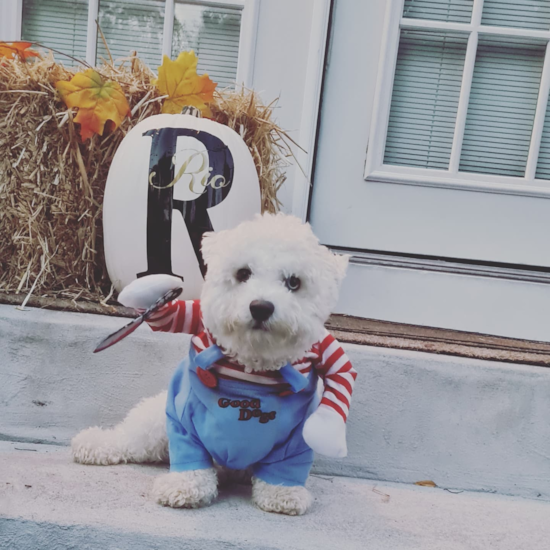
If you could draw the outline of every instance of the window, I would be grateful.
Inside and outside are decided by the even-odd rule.
[[[475,189],[495,192],[550,196],[550,109],[548,105],[550,82],[550,3],[546,0],[392,0],[387,20],[386,41],[380,63],[374,123],[369,142],[366,173],[368,180]]]
[[[199,57],[199,73],[206,72],[221,88],[234,85],[236,80],[242,15],[244,0],[210,2],[206,1],[160,0],[23,0],[22,27],[22,39],[40,43],[46,48],[52,48],[57,60],[68,65],[76,64],[75,60],[63,57],[62,53],[94,64],[103,58],[108,60],[108,54],[100,34],[96,30],[95,20],[98,21],[113,59],[126,57],[135,50],[141,59],[154,70],[160,65],[163,53],[175,58],[181,51],[194,49]]]
[[[139,57],[149,66],[155,69],[162,57],[163,30],[165,14],[165,0],[100,0],[99,7],[98,20],[113,59],[127,57],[130,51],[136,51]],[[98,36],[97,41],[96,57],[98,61],[102,58],[108,59],[108,54],[101,36]]]
[[[23,0],[22,27],[22,40],[34,41],[78,59],[86,59],[88,4],[87,0]],[[74,64],[70,59],[68,64]]]
[[[176,56],[181,51],[193,49],[199,58],[198,71],[207,73],[218,82],[221,88],[229,86],[234,82],[237,69],[237,64],[241,18],[240,9],[230,8],[212,8],[204,6],[187,4],[177,0],[175,6],[175,14],[172,47],[172,55]]]

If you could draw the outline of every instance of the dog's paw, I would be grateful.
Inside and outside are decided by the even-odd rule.
[[[176,508],[196,508],[209,505],[218,495],[216,471],[212,468],[208,469],[179,472],[173,472],[161,476],[155,479],[152,494],[153,499],[159,504]]]
[[[274,485],[269,484],[255,477],[252,479],[253,485],[253,499],[256,505],[261,509],[267,512],[271,512],[289,515],[303,515],[308,509],[312,502],[312,496],[306,488],[301,486],[295,486],[291,487]]]
[[[73,438],[71,444],[73,460],[81,464],[104,465],[112,465],[126,462],[126,458],[121,448],[118,435],[112,430],[104,430],[98,427],[92,427],[82,431]]]

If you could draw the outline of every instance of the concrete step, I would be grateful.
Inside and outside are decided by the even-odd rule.
[[[545,368],[349,344],[345,348],[359,374],[353,399],[348,427],[348,457],[342,460],[317,459],[315,473],[411,483],[424,479],[432,479],[439,485],[454,489],[494,491],[505,494],[550,500],[550,368]],[[21,312],[12,306],[0,305],[0,440],[8,440],[67,444],[78,431],[93,425],[113,426],[142,398],[153,395],[166,388],[175,367],[188,348],[189,336],[154,333],[145,325],[121,343],[99,354],[91,354],[95,344],[125,323],[126,319],[95,315],[33,309]]]
[[[222,491],[218,500],[211,507],[195,510],[177,510],[161,507],[149,500],[148,495],[154,477],[167,469],[161,466],[124,465],[108,467],[85,466],[72,463],[68,447],[9,442],[0,442],[0,548],[14,550],[74,548],[80,550],[165,550],[176,549],[309,550],[313,549],[372,550],[467,550],[547,548],[550,537],[550,503],[472,492],[452,493],[442,489],[331,476],[313,475],[307,483],[316,501],[305,517],[291,517],[263,512],[252,505],[249,486],[232,486]]]

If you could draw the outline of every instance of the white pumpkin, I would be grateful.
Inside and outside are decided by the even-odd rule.
[[[105,190],[103,220],[105,256],[108,274],[118,292],[139,276],[157,273],[171,274],[183,278],[184,291],[180,299],[194,299],[199,297],[202,285],[204,268],[198,248],[203,231],[229,229],[261,212],[260,188],[256,168],[247,146],[237,133],[220,123],[186,114],[178,115],[164,114],[150,117],[137,124],[122,141],[111,164]]]

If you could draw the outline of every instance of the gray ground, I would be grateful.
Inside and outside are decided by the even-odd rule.
[[[71,461],[68,448],[24,443],[0,442],[0,549],[93,549],[112,550],[170,548],[201,549],[354,549],[391,550],[413,549],[432,550],[485,549],[513,550],[550,547],[550,503],[518,498],[467,492],[453,494],[445,490],[340,477],[313,476],[308,484],[316,500],[309,513],[301,518],[263,513],[250,502],[250,487],[238,486],[223,490],[218,501],[209,508],[197,510],[173,510],[160,507],[147,499],[153,477],[166,469],[161,467],[127,465],[108,467],[81,466]]]

